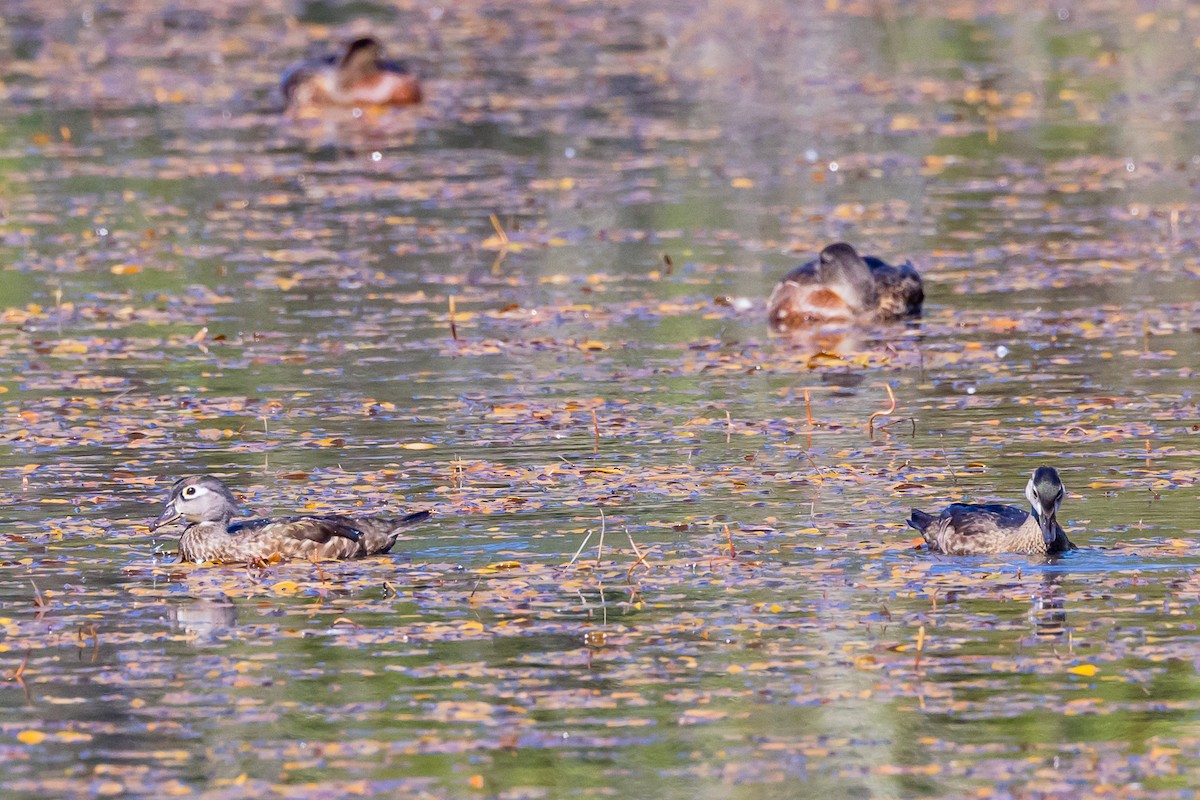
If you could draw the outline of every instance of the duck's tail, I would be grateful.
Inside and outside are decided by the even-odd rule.
[[[427,519],[432,515],[430,510],[422,510],[396,518],[375,520],[375,525],[367,526],[361,520],[358,528],[362,537],[361,541],[363,548],[368,555],[382,554],[390,551],[399,537],[403,529]]]
[[[431,510],[422,510],[405,515],[396,521],[395,528],[401,528],[426,520],[431,516]]]
[[[930,526],[937,518],[937,517],[916,509],[911,509],[911,516],[906,521],[909,526],[917,530],[928,540],[928,536],[927,532]]]

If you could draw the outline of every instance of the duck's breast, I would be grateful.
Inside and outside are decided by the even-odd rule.
[[[809,262],[792,270],[777,284],[768,301],[768,317],[771,327],[779,333],[826,323],[852,321],[856,315],[846,298],[833,287],[820,283],[816,275],[816,262]]]
[[[413,76],[389,71],[380,71],[355,82],[346,92],[345,101],[350,104],[375,105],[392,105],[397,106],[413,104],[421,101],[421,93],[419,84]]]
[[[198,524],[187,529],[180,540],[179,553],[181,561],[197,563],[249,563],[257,561],[269,562],[285,556],[271,540],[251,532],[240,535],[233,535],[223,530]]]

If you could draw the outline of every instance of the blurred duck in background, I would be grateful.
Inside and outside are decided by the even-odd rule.
[[[338,54],[297,62],[286,70],[281,81],[281,90],[289,109],[329,106],[403,106],[419,103],[422,99],[420,84],[403,63],[384,59],[381,43],[371,37],[362,37],[349,42]]]
[[[768,302],[768,321],[774,332],[785,333],[830,323],[859,324],[919,316],[924,298],[922,280],[911,263],[893,266],[874,256],[863,257],[848,243],[835,243],[824,248],[816,259],[800,265],[784,276],[772,293]]]

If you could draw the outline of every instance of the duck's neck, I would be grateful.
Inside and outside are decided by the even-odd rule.
[[[184,535],[227,534],[231,516],[226,516],[216,520],[205,520],[190,522],[185,529]]]

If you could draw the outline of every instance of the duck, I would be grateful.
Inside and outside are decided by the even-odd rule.
[[[785,275],[768,299],[768,320],[773,330],[782,333],[830,323],[859,324],[919,316],[924,298],[922,279],[910,261],[896,267],[875,256],[862,257],[849,243],[837,242],[824,248],[815,259],[798,266]]]
[[[422,102],[421,84],[403,63],[384,59],[382,45],[375,38],[367,36],[355,39],[347,43],[338,53],[297,62],[284,71],[281,81],[281,90],[288,108],[335,106],[405,106]]]
[[[1032,508],[1028,512],[1021,508],[995,504],[952,504],[936,516],[913,508],[907,524],[920,532],[931,551],[951,555],[1011,553],[1035,555],[1054,555],[1077,549],[1057,522],[1056,516],[1066,491],[1057,471],[1053,467],[1039,466],[1032,474],[1026,486],[1025,494]]]
[[[238,512],[238,502],[225,483],[212,475],[192,475],[175,481],[163,511],[149,526],[151,533],[180,519],[187,523],[179,542],[180,561],[199,563],[270,563],[281,559],[330,560],[353,559],[387,553],[394,545],[402,529],[428,518],[431,511],[424,510],[397,517],[354,517],[343,515],[308,515],[230,522]]]

